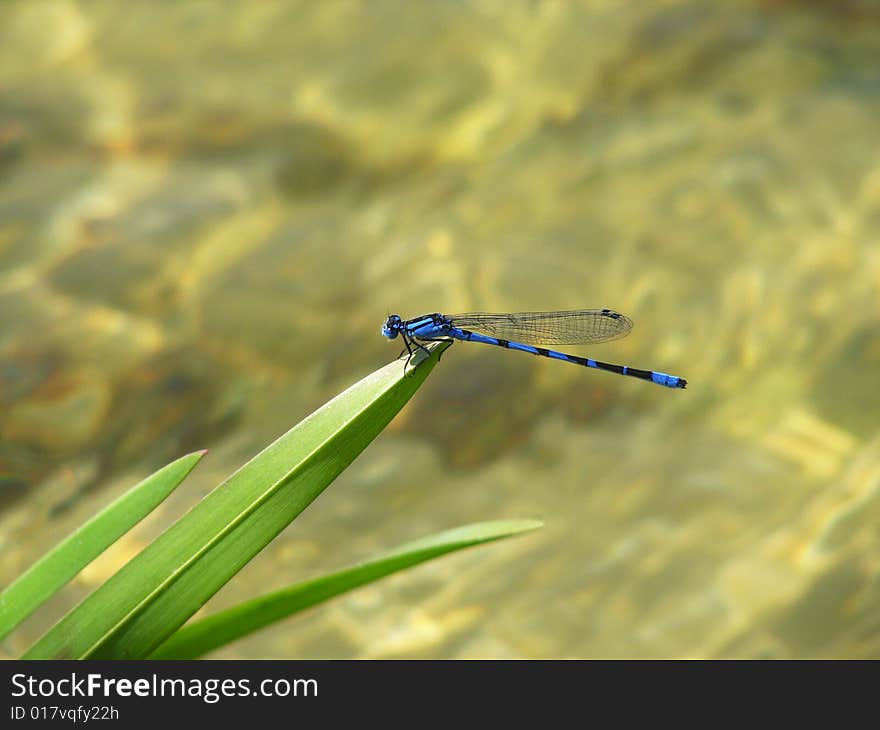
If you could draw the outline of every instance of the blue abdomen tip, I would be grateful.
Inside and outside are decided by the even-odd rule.
[[[660,385],[673,388],[685,388],[687,384],[686,380],[682,378],[664,373],[654,371],[656,372],[652,372],[652,381]]]

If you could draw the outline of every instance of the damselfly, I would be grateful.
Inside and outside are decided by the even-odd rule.
[[[547,349],[538,345],[580,345],[600,343],[624,337],[631,331],[633,323],[628,317],[609,309],[508,313],[495,314],[478,312],[450,315],[434,313],[406,320],[397,315],[390,315],[382,327],[381,334],[391,340],[401,335],[411,360],[415,348],[426,349],[422,343],[440,340],[459,340],[489,344],[642,379],[671,388],[685,388],[688,382],[683,378],[660,372],[607,363]]]

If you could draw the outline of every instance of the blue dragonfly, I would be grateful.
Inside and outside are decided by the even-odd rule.
[[[389,315],[381,330],[382,335],[392,340],[400,335],[409,354],[407,365],[417,349],[427,350],[423,343],[441,340],[458,340],[484,343],[646,380],[669,388],[685,388],[688,382],[683,378],[661,372],[613,364],[547,349],[541,345],[580,345],[600,343],[624,337],[631,331],[633,324],[628,317],[609,309],[580,310],[547,312],[491,313],[476,312],[452,315],[433,313],[406,320],[395,314]]]

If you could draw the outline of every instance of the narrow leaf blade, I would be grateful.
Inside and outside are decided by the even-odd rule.
[[[75,575],[160,504],[183,480],[206,452],[200,451],[183,456],[154,473],[122,495],[57,545],[0,593],[0,638],[4,637],[41,605],[72,579]]]
[[[323,489],[375,438],[421,385],[449,343],[439,343],[418,367],[405,372],[399,359],[378,370],[335,397],[250,460],[51,629],[25,654],[25,658],[144,658],[179,627],[318,496]]]
[[[245,602],[185,626],[174,634],[150,656],[154,659],[194,659],[251,633],[329,599],[418,564],[464,548],[521,534],[541,527],[543,523],[533,520],[506,520],[473,524],[435,534],[421,540],[401,546],[391,552],[367,562],[288,587]]]

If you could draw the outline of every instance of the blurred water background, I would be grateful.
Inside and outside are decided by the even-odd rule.
[[[207,606],[216,609],[446,527],[492,518],[539,517],[547,524],[539,533],[443,559],[344,597],[219,652],[228,657],[880,657],[880,3],[869,1],[700,0],[556,2],[79,2],[5,2],[0,9],[0,583],[4,585],[65,534],[146,474],[188,451],[208,447],[211,453],[172,497],[1,646],[8,657],[21,650],[243,461],[336,393],[396,356],[400,346],[378,336],[387,313],[611,307],[634,317],[630,338],[577,353],[685,376],[690,387],[679,391],[479,345],[456,345],[393,424],[307,511]]]

